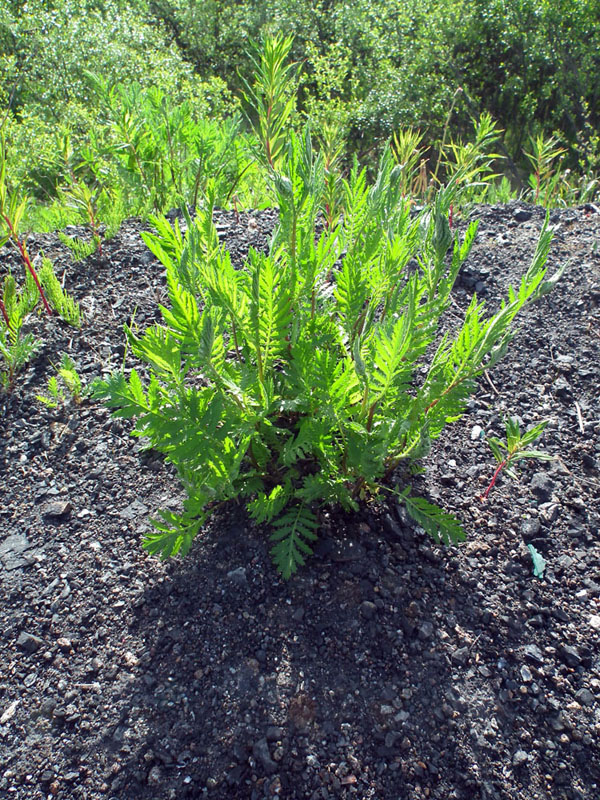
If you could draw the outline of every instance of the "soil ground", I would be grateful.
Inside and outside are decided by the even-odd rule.
[[[140,240],[140,223],[129,220],[99,254],[77,264],[54,234],[29,238],[31,255],[44,250],[85,312],[86,324],[77,332],[54,318],[36,317],[32,328],[45,342],[36,360],[19,376],[13,393],[0,398],[0,797],[18,800],[237,798],[372,798],[376,800],[600,800],[600,212],[593,206],[552,212],[555,235],[549,262],[550,273],[568,258],[572,263],[555,291],[524,315],[508,356],[480,385],[464,417],[437,442],[417,491],[459,515],[468,531],[467,542],[458,547],[438,547],[393,505],[343,517],[331,514],[310,564],[286,584],[278,578],[270,561],[268,535],[233,505],[212,521],[185,560],[160,561],[144,553],[139,544],[151,513],[182,500],[172,469],[128,434],[128,426],[91,401],[51,411],[36,401],[62,351],[72,355],[85,382],[121,366],[124,356],[123,323],[134,318],[142,329],[158,319],[158,303],[166,300],[163,270]],[[448,325],[463,312],[474,289],[494,308],[529,265],[544,215],[542,209],[514,204],[472,210],[480,222],[477,241],[455,288]],[[496,466],[482,434],[501,435],[503,415],[517,415],[524,425],[551,420],[538,446],[557,457],[553,462],[524,461],[518,479],[501,478],[485,504],[479,499]],[[265,247],[276,215],[216,213],[218,231],[240,266],[248,246]],[[547,561],[543,578],[534,577],[530,545]],[[14,252],[0,251],[0,272],[11,266],[20,274]]]

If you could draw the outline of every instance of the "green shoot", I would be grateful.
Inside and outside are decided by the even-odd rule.
[[[83,398],[84,390],[81,379],[79,375],[74,362],[67,354],[63,354],[63,356],[59,366],[53,365],[58,375],[49,377],[47,385],[47,393],[35,396],[39,401],[51,408],[56,408],[61,404],[65,405],[67,396],[65,393],[65,389],[77,405],[81,403]]]
[[[287,143],[290,123],[296,104],[296,96],[293,90],[297,68],[295,64],[285,64],[294,38],[276,35],[267,37],[262,48],[255,46],[255,55],[251,57],[255,68],[254,81],[250,84],[244,80],[245,90],[243,94],[247,115],[263,148],[267,164],[273,169],[277,168]]]
[[[533,427],[521,434],[517,419],[513,417],[508,417],[505,422],[506,432],[506,442],[494,437],[488,437],[487,441],[498,464],[497,468],[487,488],[481,497],[482,500],[487,499],[500,474],[503,470],[511,477],[516,477],[512,466],[522,459],[531,458],[542,460],[554,460],[553,456],[542,451],[526,449],[540,437],[549,421],[545,421]]]

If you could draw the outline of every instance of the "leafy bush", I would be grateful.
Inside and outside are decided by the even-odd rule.
[[[552,233],[545,226],[530,268],[497,313],[485,320],[482,303],[475,296],[456,335],[438,335],[438,327],[459,270],[470,250],[478,226],[472,222],[461,241],[449,228],[448,213],[457,191],[456,180],[438,192],[432,205],[413,220],[402,194],[402,170],[386,150],[372,187],[357,164],[343,185],[343,214],[335,225],[320,231],[319,217],[326,180],[323,157],[314,153],[308,130],[303,136],[292,135],[285,154],[283,173],[272,173],[281,218],[268,255],[252,251],[243,269],[235,270],[213,227],[211,204],[189,224],[185,238],[163,218],[154,219],[157,233],[143,236],[165,267],[171,307],[161,307],[164,324],[151,327],[142,335],[125,328],[133,354],[143,362],[150,376],[145,386],[137,370],[117,373],[95,385],[95,396],[106,400],[116,416],[136,419],[134,435],[144,437],[175,465],[187,495],[182,514],[163,510],[144,546],[163,557],[188,551],[195,535],[219,502],[242,498],[254,520],[272,524],[273,558],[283,577],[289,577],[305,560],[318,533],[320,509],[332,503],[354,511],[361,501],[393,492],[436,540],[456,541],[465,535],[456,519],[421,498],[411,498],[405,478],[447,424],[460,418],[478,375],[495,365],[507,350],[517,312],[552,289],[560,273],[545,281],[545,264]]]

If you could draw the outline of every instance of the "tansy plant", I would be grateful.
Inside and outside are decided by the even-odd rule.
[[[55,366],[56,374],[48,379],[46,394],[38,395],[35,398],[50,408],[56,408],[62,404],[66,404],[68,396],[72,397],[74,403],[79,404],[81,403],[85,391],[74,361],[65,352],[59,365]]]
[[[27,272],[23,286],[19,289],[13,276],[9,273],[5,276],[2,286],[0,301],[0,389],[4,391],[10,391],[14,385],[16,374],[26,365],[39,349],[41,345],[41,341],[35,338],[32,333],[22,334],[23,323],[26,317],[37,305],[39,298],[37,287],[31,275]]]
[[[499,476],[502,471],[514,478],[516,474],[512,468],[520,459],[533,458],[541,460],[553,460],[553,456],[542,451],[528,449],[541,435],[549,421],[545,421],[532,427],[522,434],[518,421],[515,417],[508,417],[505,422],[506,434],[506,442],[494,437],[488,437],[487,441],[498,464],[493,476],[481,499],[487,499]]]
[[[485,317],[483,302],[474,297],[455,336],[438,333],[439,320],[449,304],[451,288],[476,236],[477,223],[472,222],[461,239],[450,231],[447,215],[457,188],[453,182],[439,191],[432,205],[413,220],[403,196],[402,172],[387,147],[372,185],[356,165],[342,185],[344,214],[324,230],[318,218],[326,178],[322,154],[316,155],[307,130],[302,136],[291,134],[281,159],[284,171],[271,175],[279,206],[279,224],[267,254],[251,250],[243,268],[235,269],[214,228],[211,201],[189,225],[185,236],[163,218],[153,218],[156,232],[143,238],[165,267],[170,305],[160,308],[163,320],[140,334],[126,326],[131,352],[144,364],[145,381],[136,368],[95,383],[94,396],[105,400],[117,416],[135,419],[134,435],[143,437],[175,466],[187,494],[182,513],[162,510],[144,547],[165,557],[189,551],[192,541],[214,509],[225,500],[243,500],[254,521],[271,524],[272,558],[286,579],[306,560],[317,537],[323,508],[333,505],[356,511],[360,503],[393,493],[436,541],[454,542],[466,536],[457,518],[412,494],[404,479],[448,424],[460,418],[479,375],[502,359],[514,334],[513,321],[520,310],[550,291],[562,271],[547,280],[545,264],[552,235],[545,225],[530,267],[496,313]]]

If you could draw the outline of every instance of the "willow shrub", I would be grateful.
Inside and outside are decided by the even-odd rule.
[[[116,416],[136,419],[134,435],[144,437],[174,465],[187,494],[182,513],[162,510],[144,547],[165,557],[188,552],[193,539],[218,503],[241,498],[255,521],[270,524],[273,561],[286,579],[303,563],[318,535],[320,510],[330,505],[357,511],[360,502],[392,493],[404,503],[408,512],[438,541],[454,542],[466,536],[457,518],[411,493],[403,478],[429,450],[446,424],[459,419],[480,374],[503,358],[514,332],[513,321],[519,311],[549,291],[560,276],[544,279],[551,232],[544,226],[531,266],[494,316],[484,316],[484,303],[473,297],[458,333],[437,335],[441,316],[449,304],[451,288],[476,236],[477,223],[471,222],[462,239],[449,228],[448,213],[457,193],[456,183],[441,189],[432,204],[413,219],[401,191],[401,167],[395,166],[388,148],[371,186],[357,165],[343,184],[343,214],[333,227],[318,224],[325,177],[323,158],[314,152],[308,130],[301,136],[291,135],[280,173],[272,173],[281,216],[268,253],[251,252],[243,269],[235,270],[213,227],[211,204],[189,223],[185,237],[163,218],[155,218],[156,233],[143,236],[166,270],[170,306],[160,308],[164,320],[141,335],[126,327],[130,347],[150,377],[144,382],[136,368],[95,385],[95,396],[106,400]]]

